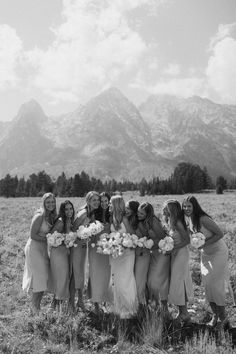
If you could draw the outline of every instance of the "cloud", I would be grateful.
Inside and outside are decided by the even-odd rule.
[[[166,69],[164,69],[164,73],[170,76],[178,76],[180,72],[180,66],[178,64],[170,63]]]
[[[37,48],[27,53],[26,54],[27,61],[35,69],[34,85],[39,88],[45,93],[55,99],[77,101],[79,97],[83,97],[87,94],[91,95],[104,86],[116,85],[119,79],[138,69],[139,66],[148,51],[148,46],[137,31],[131,29],[127,18],[128,12],[143,6],[154,6],[164,1],[144,0],[115,0],[111,1],[105,0],[98,1],[90,0],[64,0],[63,5],[63,16],[64,22],[56,28],[52,29],[55,35],[55,39],[51,46],[45,51],[41,51]]]
[[[20,61],[22,54],[22,43],[20,39],[17,35],[14,29],[9,26],[4,24],[5,25],[0,25],[0,89],[5,89],[11,87],[15,87],[19,79],[17,71],[17,67]]]
[[[168,80],[161,80],[155,85],[150,86],[146,84],[142,83],[138,81],[131,86],[139,88],[144,88],[150,94],[166,94],[184,97],[189,97],[194,95],[207,96],[205,85],[205,80],[202,78],[192,77],[187,78],[176,78]]]
[[[236,60],[236,23],[232,24],[224,25],[220,25],[217,33],[215,37],[211,40],[210,47],[210,51],[211,55],[209,59],[207,68],[206,69],[206,74],[209,86],[218,96],[220,100],[229,103],[236,103],[236,68],[235,64]]]

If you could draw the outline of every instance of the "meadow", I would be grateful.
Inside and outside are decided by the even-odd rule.
[[[153,309],[129,324],[119,321],[113,316],[107,313],[98,317],[94,314],[92,305],[86,300],[87,313],[80,312],[74,316],[67,314],[63,311],[52,311],[50,307],[52,295],[48,293],[44,298],[40,315],[34,317],[29,314],[30,296],[21,290],[21,285],[24,266],[24,247],[29,236],[29,228],[32,216],[41,204],[41,198],[0,198],[0,353],[30,353],[47,354],[82,353],[86,354],[98,352],[103,353],[186,353],[190,354],[201,353],[222,353],[229,354],[234,352],[229,332],[218,334],[205,331],[199,331],[194,334],[182,336],[183,329],[171,326],[167,328],[157,310]],[[232,191],[219,196],[214,193],[197,194],[196,196],[202,206],[215,220],[224,232],[224,237],[229,249],[229,257],[230,279],[235,292],[236,288],[236,192]],[[199,253],[192,250],[190,264],[194,286],[194,301],[188,307],[194,323],[199,323],[209,309],[204,300],[204,296],[199,269]],[[157,215],[161,213],[162,204],[170,196],[148,196],[140,197],[138,192],[127,193],[124,194],[124,200],[135,199],[140,202],[147,201],[153,204]],[[232,305],[232,300],[227,293],[227,310],[232,327],[236,327],[236,310]],[[70,198],[74,205],[76,210],[84,204],[84,198]],[[176,313],[176,308],[170,306],[170,311],[173,317]],[[171,196],[182,202],[184,196]],[[62,201],[67,198],[57,198],[57,206]]]

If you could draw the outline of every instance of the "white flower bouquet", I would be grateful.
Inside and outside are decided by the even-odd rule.
[[[69,232],[68,234],[65,234],[65,237],[64,242],[67,248],[76,247],[77,247],[76,241],[77,237],[77,233],[73,232]]]
[[[116,258],[120,256],[124,253],[125,248],[135,248],[136,246],[136,242],[138,238],[136,235],[132,235],[128,233],[113,232],[109,234],[105,233],[100,236],[100,240],[97,243],[97,252],[106,255],[110,255],[114,258]]]
[[[153,246],[154,245],[154,241],[153,240],[148,238],[145,236],[146,237],[138,238],[138,240],[136,242],[136,247],[142,248],[146,248],[150,250]]]
[[[206,239],[204,235],[200,232],[197,232],[193,233],[190,237],[190,242],[191,246],[197,249],[205,244],[205,239]]]
[[[64,234],[58,233],[60,232],[55,231],[55,232],[51,234],[52,233],[49,233],[46,235],[48,247],[50,248],[52,247],[56,247],[60,246],[63,242],[65,238]]]
[[[164,238],[160,240],[158,244],[159,248],[159,251],[164,254],[172,250],[173,250],[174,246],[174,241],[172,237],[170,236],[165,236]]]
[[[77,231],[77,237],[82,240],[87,240],[91,237],[101,232],[104,228],[103,224],[101,222],[97,221],[95,221],[87,226],[83,225],[79,226],[78,230]]]

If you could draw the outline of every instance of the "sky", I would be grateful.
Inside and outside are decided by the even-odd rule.
[[[21,105],[33,98],[40,104],[47,115],[57,115],[75,110],[79,106],[109,87],[117,87],[137,106],[151,94],[170,94],[186,97],[196,95],[210,99],[217,103],[236,104],[236,0],[230,0],[17,0],[0,0],[0,121],[12,120],[16,115]]]

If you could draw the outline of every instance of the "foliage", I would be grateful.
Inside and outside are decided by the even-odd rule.
[[[94,177],[91,177],[83,171],[79,174],[77,173],[72,177],[67,178],[64,172],[54,181],[44,170],[36,174],[32,173],[26,181],[24,178],[12,177],[8,174],[0,180],[0,196],[9,197],[32,197],[41,196],[46,192],[53,192],[56,196],[63,197],[84,197],[88,191],[93,190],[100,192],[104,190],[113,194],[117,190],[121,192],[139,190],[141,196],[147,195],[168,194],[174,194],[193,193],[214,187],[205,166],[202,170],[198,165],[183,162],[178,164],[175,169],[173,175],[166,179],[162,179],[155,177],[148,181],[143,177],[139,183],[135,183],[127,180],[117,181],[114,179],[103,181]]]

